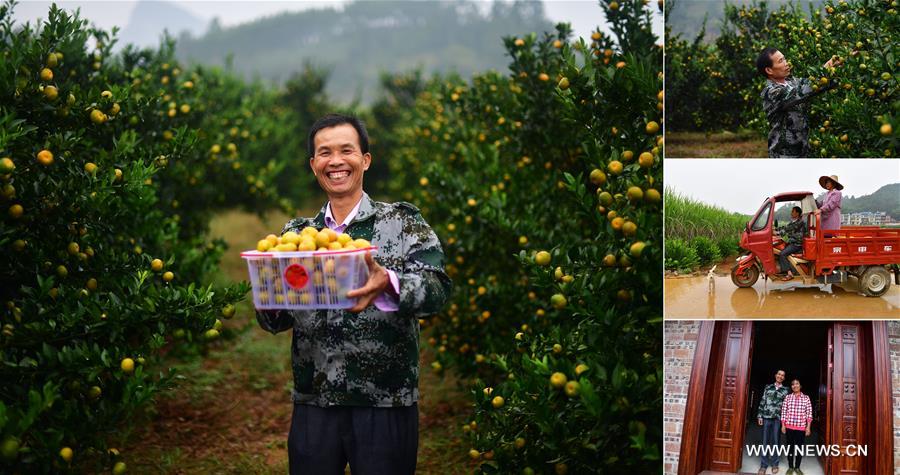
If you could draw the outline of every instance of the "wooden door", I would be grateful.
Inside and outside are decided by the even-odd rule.
[[[834,323],[832,328],[833,352],[831,416],[829,439],[829,444],[837,444],[842,447],[866,443],[865,431],[868,422],[866,416],[866,402],[868,386],[864,377],[866,360],[865,351],[866,347],[861,323]],[[866,474],[864,457],[856,457],[841,456],[826,458],[826,474],[839,475]]]
[[[868,445],[868,457],[834,457],[824,460],[826,473],[831,475],[893,473],[893,417],[892,413],[889,330],[885,321],[858,323],[830,323],[827,338],[828,350],[825,359],[829,365],[824,370],[827,389],[826,414],[822,414],[825,437],[822,443],[842,445],[852,443]],[[694,475],[707,469],[736,473],[740,465],[746,416],[744,400],[748,393],[749,363],[752,350],[751,322],[706,322],[702,323],[691,374],[691,382],[687,399],[679,460],[679,475]]]
[[[749,370],[752,347],[752,321],[731,321],[716,326],[716,330],[711,361],[719,361],[709,370],[713,372],[708,382],[706,399],[709,403],[704,414],[704,420],[709,422],[708,428],[703,431],[701,446],[705,448],[703,467],[713,471],[736,472],[740,469],[746,418],[746,399],[748,394]]]
[[[833,375],[834,355],[833,347],[834,341],[833,335],[834,327],[827,328],[826,343],[821,354],[820,363],[820,384],[821,388],[817,404],[817,409],[818,425],[816,429],[819,435],[819,440],[816,442],[821,445],[830,445],[831,436],[830,431],[832,415],[833,391],[833,384],[832,379]],[[830,464],[825,456],[824,459],[825,475],[831,475]]]

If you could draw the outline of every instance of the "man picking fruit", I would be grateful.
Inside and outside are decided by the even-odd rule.
[[[763,101],[763,107],[770,125],[768,140],[769,158],[791,158],[806,157],[810,154],[808,137],[809,133],[808,114],[806,103],[814,97],[836,87],[838,83],[831,81],[814,91],[808,79],[791,77],[791,65],[780,51],[770,47],[763,50],[757,58],[756,65],[758,72],[768,80],[760,95]],[[834,55],[823,67],[830,68],[839,66],[842,62]]]
[[[444,255],[439,241],[416,207],[405,202],[389,203],[374,201],[363,191],[363,177],[371,162],[366,129],[357,118],[330,113],[313,124],[308,139],[309,165],[329,200],[314,218],[296,218],[288,222],[282,232],[301,232],[305,227],[325,228],[371,242],[377,249],[377,258],[366,256],[370,277],[363,287],[350,291],[347,297],[359,299],[357,305],[348,310],[280,311],[257,311],[259,326],[273,333],[293,328],[292,359],[294,380],[292,421],[288,441],[290,474],[343,474],[348,462],[354,475],[379,474],[411,474],[415,472],[418,436],[418,356],[419,318],[439,312],[448,298],[452,283],[443,269]]]

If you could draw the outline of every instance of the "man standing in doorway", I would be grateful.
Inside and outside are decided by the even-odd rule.
[[[372,200],[363,190],[363,176],[371,162],[367,131],[361,122],[353,117],[331,114],[320,119],[312,126],[308,140],[309,163],[319,184],[329,199],[314,218],[295,218],[287,223],[282,232],[301,232],[305,227],[328,228],[356,239],[365,239],[378,248],[376,256],[366,255],[370,275],[365,285],[346,294],[359,302],[351,309],[304,311],[257,311],[259,326],[272,333],[293,329],[292,348],[294,406],[288,444],[290,474],[343,475],[348,462],[354,475],[412,475],[416,469],[418,426],[419,319],[439,312],[449,297],[452,282],[443,269],[444,256],[438,239],[417,208],[407,202],[387,203]]]
[[[780,438],[782,403],[790,390],[782,384],[785,379],[785,370],[778,370],[775,374],[775,382],[769,384],[764,388],[757,412],[759,425],[763,427],[762,441],[763,449],[761,460],[761,465],[757,475],[765,475],[768,467],[772,467],[772,474],[778,474],[779,455],[775,452],[780,444]],[[765,452],[769,449],[773,452]]]

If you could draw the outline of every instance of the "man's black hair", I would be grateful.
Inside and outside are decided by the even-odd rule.
[[[308,137],[307,149],[310,159],[315,155],[314,144],[314,139],[316,134],[323,129],[345,124],[350,124],[357,131],[361,153],[364,154],[369,152],[369,141],[367,132],[365,126],[361,120],[352,116],[334,113],[329,113],[316,121],[311,128]]]
[[[779,50],[771,47],[767,47],[760,53],[756,61],[756,66],[759,73],[763,76],[768,78],[768,75],[765,70],[767,68],[773,67],[772,55]]]
[[[798,215],[802,215],[802,210],[800,206],[794,206],[792,209],[792,211],[797,211]]]

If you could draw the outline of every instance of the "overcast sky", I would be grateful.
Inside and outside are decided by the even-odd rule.
[[[844,188],[841,193],[846,197],[870,194],[885,185],[900,182],[900,160],[880,159],[863,160],[859,159],[832,160],[828,159],[669,159],[665,161],[664,175],[665,186],[709,204],[715,204],[727,210],[744,214],[754,214],[764,199],[777,193],[789,191],[809,191],[817,194],[824,191],[818,183],[819,176],[836,174]]]
[[[343,5],[348,0],[270,1],[245,1],[193,0],[189,1],[172,1],[207,21],[217,16],[225,27],[247,22],[261,17],[274,15],[283,11],[299,11],[304,9]],[[602,11],[597,0],[543,0],[545,5],[545,13],[552,22],[570,22],[577,36],[588,37],[593,28],[605,22]],[[82,15],[104,29],[109,29],[113,26],[123,27],[129,21],[131,13],[137,2],[132,0],[108,1],[86,1],[56,0],[57,5],[69,9],[81,8]],[[32,21],[38,18],[45,18],[51,1],[24,0],[15,7],[14,15],[17,21]],[[655,2],[650,2],[654,13],[654,32],[661,38],[663,30],[663,21]],[[490,8],[492,0],[478,0],[486,9]]]

